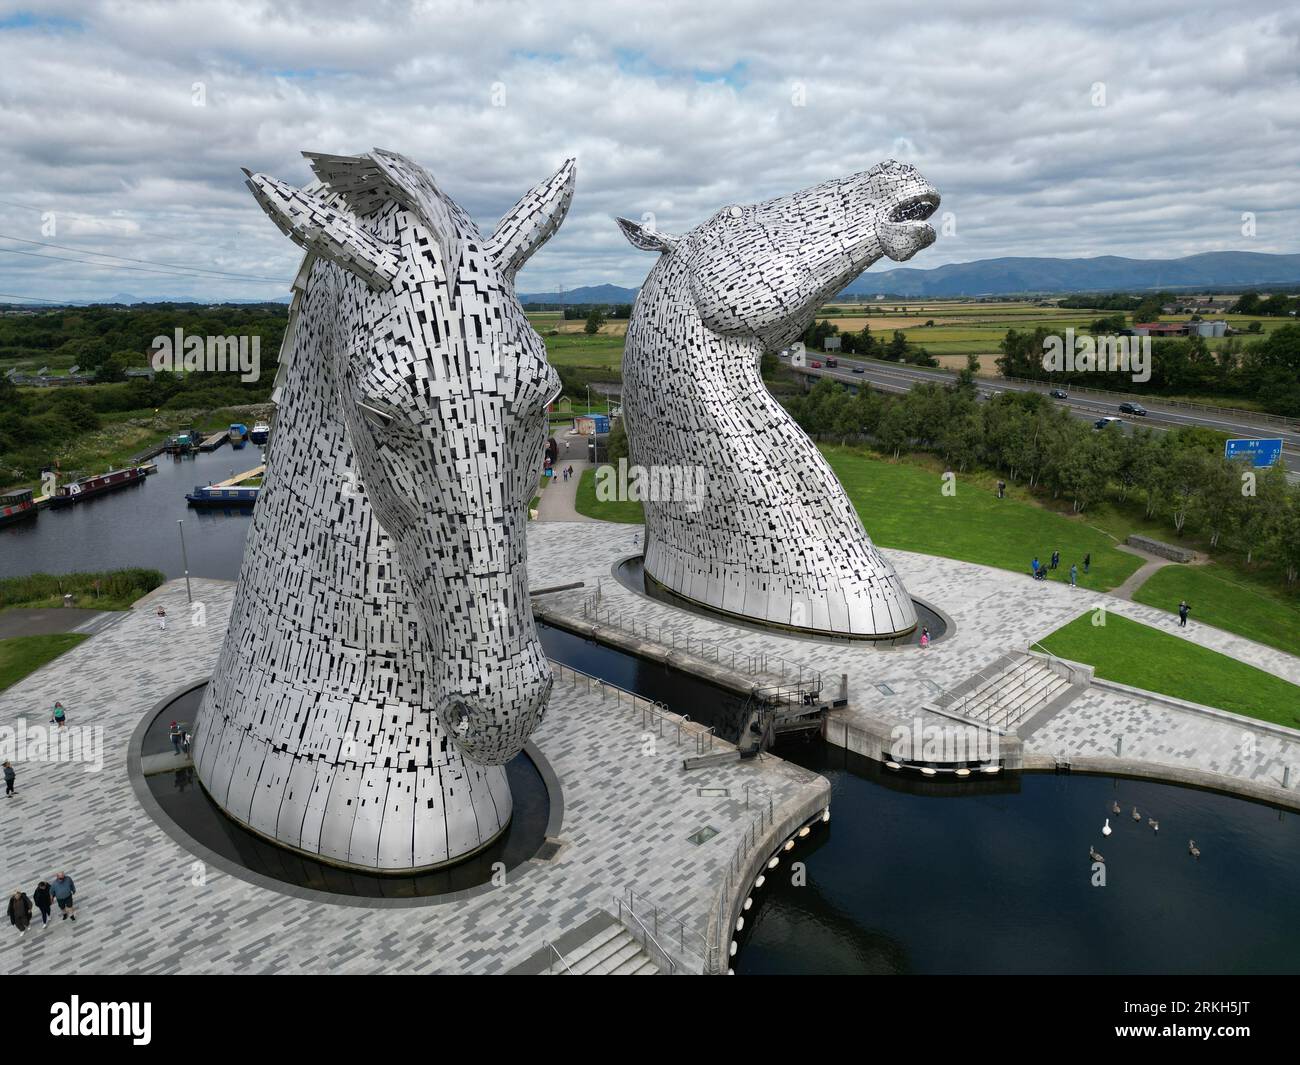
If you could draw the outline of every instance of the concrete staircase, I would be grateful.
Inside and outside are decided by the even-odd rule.
[[[583,943],[562,953],[567,969],[558,960],[550,971],[555,975],[657,975],[660,969],[625,927],[615,922],[599,930]]]
[[[1086,688],[1088,681],[1080,674],[1072,673],[1067,665],[1036,655],[1017,653],[1002,656],[989,667],[938,699],[929,708],[950,716],[962,717],[1009,732],[1033,719],[1044,718],[1064,706]]]

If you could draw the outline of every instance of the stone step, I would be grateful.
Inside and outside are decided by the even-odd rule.
[[[622,934],[627,932],[620,925],[613,923],[601,929],[585,942],[569,951],[565,952],[564,957],[569,966],[574,972],[578,972],[584,964],[588,962],[592,955],[600,951]]]

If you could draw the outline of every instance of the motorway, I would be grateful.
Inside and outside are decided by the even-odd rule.
[[[1092,423],[1102,416],[1120,417],[1126,426],[1145,426],[1161,431],[1186,425],[1201,426],[1236,437],[1282,439],[1284,458],[1292,481],[1300,476],[1300,421],[1272,422],[1262,416],[1256,420],[1248,410],[1234,412],[1164,404],[1157,399],[1134,399],[1149,412],[1145,417],[1125,415],[1118,410],[1119,397],[1091,395],[1085,393],[1056,401],[1068,407],[1075,417]],[[956,383],[957,373],[943,370],[835,356],[839,360],[836,368],[825,367],[823,355],[809,353],[808,360],[823,362],[822,368],[791,366],[793,372],[815,378],[825,377],[847,385],[859,385],[865,380],[880,391],[906,392],[919,383],[928,382],[949,385]],[[1001,378],[976,377],[976,384],[983,398],[1009,391],[1048,393],[1055,385],[1026,382],[1009,382]],[[863,372],[852,372],[859,366]]]

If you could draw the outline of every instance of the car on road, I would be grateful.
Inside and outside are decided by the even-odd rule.
[[[838,360],[834,357],[827,357],[825,360],[826,367],[831,368],[838,368]]]
[[[1095,423],[1095,429],[1100,430],[1104,430],[1112,425],[1122,426],[1123,422],[1121,418],[1110,416],[1099,418]]]
[[[1139,404],[1126,402],[1120,404],[1118,408],[1120,412],[1134,416],[1147,416],[1147,410]]]
[[[858,365],[852,366],[852,372],[855,374],[864,374],[864,367]]]
[[[1062,400],[1068,400],[1069,397],[1067,391],[1060,389],[1052,389],[1049,394],[1051,398]]]
[[[822,363],[817,360],[813,360],[809,362],[809,368],[822,368]]]

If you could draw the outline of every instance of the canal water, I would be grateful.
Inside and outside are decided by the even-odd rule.
[[[733,966],[739,974],[895,973],[1300,973],[1300,926],[1293,914],[1300,892],[1300,815],[1219,794],[1152,782],[1082,775],[1021,774],[964,783],[902,779],[876,763],[812,738],[779,743],[775,754],[827,777],[832,786],[831,822],[817,827],[788,857],[803,864],[804,880],[798,884],[786,860],[755,895]],[[709,725],[728,723],[730,695],[691,677],[543,625],[542,640],[551,657],[663,703]],[[1106,886],[1094,886],[1090,845],[1105,857]],[[1187,852],[1193,837],[1202,853],[1198,860]],[[1108,817],[1114,832],[1107,838],[1100,830]],[[1130,818],[1134,805],[1142,813],[1140,825]],[[1122,815],[1111,814],[1111,803],[1120,802]]]
[[[215,451],[190,458],[156,457],[158,472],[139,483],[66,508],[42,510],[36,518],[0,529],[0,577],[42,572],[93,571],[142,566],[161,570],[170,579],[184,574],[177,520],[182,520],[191,576],[236,580],[253,509],[211,510],[190,508],[184,496],[196,486],[223,480],[262,464],[262,450],[250,445],[235,451],[227,444]]]

